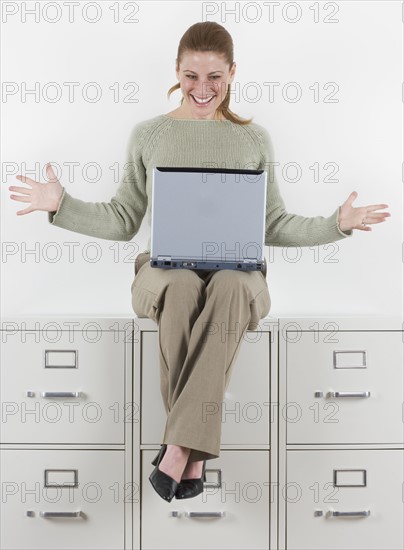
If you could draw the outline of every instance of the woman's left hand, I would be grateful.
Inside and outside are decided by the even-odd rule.
[[[358,229],[364,231],[370,231],[373,229],[368,225],[371,224],[380,223],[386,221],[386,217],[390,216],[390,213],[386,212],[382,212],[376,213],[377,210],[383,209],[388,207],[388,204],[370,205],[356,208],[351,206],[352,204],[359,194],[354,190],[349,196],[345,202],[341,205],[338,220],[341,231],[349,231],[353,229]]]

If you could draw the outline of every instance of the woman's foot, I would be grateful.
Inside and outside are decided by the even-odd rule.
[[[204,461],[195,461],[197,462],[192,462],[188,463],[182,475],[181,479],[188,479],[201,478],[202,474],[203,466]]]
[[[174,445],[168,444],[166,451],[158,467],[158,469],[166,474],[172,478],[178,483],[180,482],[183,475],[184,469],[186,468],[188,459],[190,452],[190,448]],[[199,477],[201,476],[202,470],[200,470]]]
[[[165,500],[170,502],[174,496],[178,499],[185,499],[194,497],[203,492],[206,476],[205,471],[206,465],[206,461],[188,462],[190,452],[190,448],[174,445],[169,445],[163,444],[158,454],[152,463],[156,466],[149,479],[157,493]]]
[[[160,470],[158,466],[162,460],[166,452],[167,448],[167,444],[162,444],[160,449],[156,457],[152,460],[152,464],[155,466],[154,470],[150,473],[149,479],[153,487],[158,494],[161,498],[170,503],[175,495],[179,485],[176,480]]]
[[[204,481],[206,481],[206,460],[195,462],[189,464],[183,474],[181,481],[176,488],[175,497],[178,499],[185,499],[192,498],[202,493],[204,489]]]

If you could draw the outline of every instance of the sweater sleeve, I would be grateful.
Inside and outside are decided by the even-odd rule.
[[[265,245],[282,246],[313,246],[318,244],[330,243],[353,235],[353,230],[346,232],[341,231],[338,223],[339,207],[328,217],[319,216],[307,217],[286,212],[285,205],[280,193],[275,174],[274,166],[272,141],[266,129],[260,126],[258,134],[261,144],[261,159],[259,168],[267,171],[267,191],[266,212]]]
[[[126,160],[117,190],[110,202],[86,202],[72,196],[64,188],[57,211],[48,212],[48,221],[53,225],[82,234],[108,240],[129,241],[135,236],[139,229],[147,207],[146,180],[146,171],[142,161],[142,150],[145,124],[139,123],[133,128],[128,141],[126,152]]]

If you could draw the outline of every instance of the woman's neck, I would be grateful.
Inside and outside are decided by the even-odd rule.
[[[170,112],[165,115],[171,118],[185,120],[228,120],[220,113],[219,112],[219,116],[217,116],[210,118],[197,118],[190,116],[190,114],[179,109]],[[217,113],[216,111],[215,116]]]

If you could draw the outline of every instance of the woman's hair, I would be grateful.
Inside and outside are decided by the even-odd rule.
[[[201,22],[191,25],[181,39],[178,48],[176,63],[178,68],[184,54],[187,52],[200,51],[200,52],[209,51],[222,55],[231,69],[233,62],[233,42],[231,36],[225,28],[217,23],[208,21],[210,22]],[[235,123],[242,125],[250,124],[253,119],[242,119],[229,109],[230,97],[230,84],[224,99],[217,110],[222,112],[223,116],[227,119]],[[169,99],[171,93],[180,88],[180,82],[170,88],[167,94]],[[185,99],[182,97],[181,105]]]

